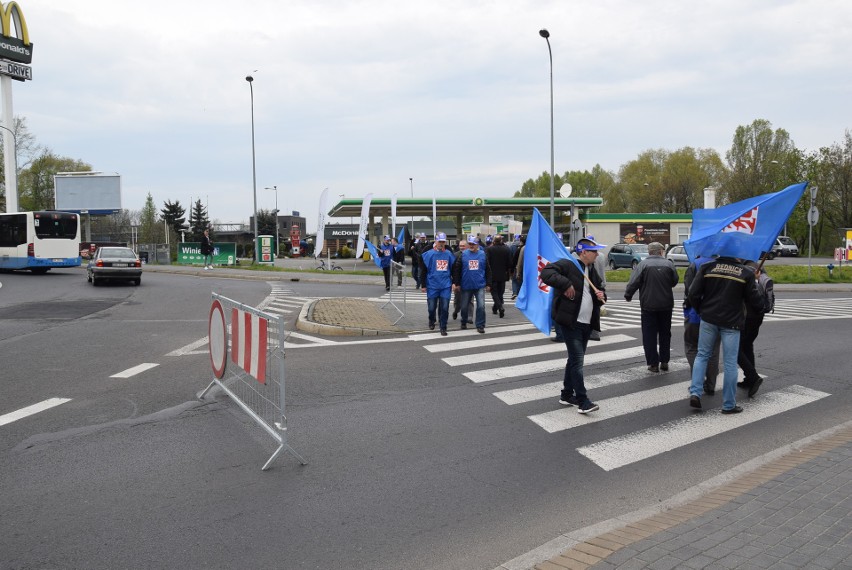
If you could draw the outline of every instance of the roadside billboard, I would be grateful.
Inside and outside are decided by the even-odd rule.
[[[204,257],[201,251],[201,242],[182,242],[178,244],[177,259],[177,264],[198,264],[200,265],[204,263]],[[236,261],[236,243],[224,242],[222,243],[213,243],[213,265],[235,265]]]

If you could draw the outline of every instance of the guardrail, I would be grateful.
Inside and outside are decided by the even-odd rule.
[[[214,386],[218,386],[230,397],[262,428],[279,443],[279,447],[261,469],[266,470],[285,449],[302,464],[306,464],[303,458],[290,447],[287,440],[287,421],[285,413],[285,386],[284,319],[214,293],[209,316],[208,335],[209,349],[214,380],[197,396],[202,399]]]

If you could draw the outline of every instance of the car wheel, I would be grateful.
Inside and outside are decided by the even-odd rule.
[[[92,282],[92,277],[90,273],[88,271],[87,273],[87,282]]]
[[[92,274],[91,282],[93,286],[97,286],[101,283],[100,282],[96,276],[95,274]]]
[[[141,284],[141,278],[137,278],[133,280],[134,285],[136,286],[140,286]]]
[[[617,269],[617,266],[614,260],[610,260],[609,267],[610,265],[610,269],[615,270]]]

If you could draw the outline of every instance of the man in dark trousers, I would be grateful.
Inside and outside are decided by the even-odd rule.
[[[386,289],[386,291],[390,291],[391,264],[395,250],[391,243],[391,235],[384,235],[382,242],[376,250],[380,257],[381,268],[383,272]]]
[[[212,261],[214,249],[209,234],[209,229],[205,228],[201,240],[201,252],[204,257],[204,270],[213,270]]]
[[[673,288],[679,283],[679,276],[671,261],[663,257],[664,247],[660,242],[652,242],[648,247],[649,256],[641,261],[632,273],[625,290],[625,300],[630,302],[638,289],[640,295],[641,323],[644,352],[649,371],[653,372],[668,371],[669,367],[671,340],[671,323],[674,304]]]
[[[504,303],[504,298],[506,286],[506,282],[511,278],[511,270],[512,258],[510,250],[503,242],[503,236],[498,234],[493,239],[492,245],[486,248],[486,258],[492,274],[491,296],[493,301],[492,310],[493,315],[499,313],[499,317],[503,318],[505,314]]]
[[[708,361],[711,356],[716,338],[721,336],[724,365],[723,397],[722,414],[737,414],[744,410],[736,404],[737,362],[740,334],[745,322],[745,305],[757,310],[762,310],[763,300],[758,292],[754,273],[735,258],[719,257],[700,266],[688,292],[689,303],[701,317],[698,352],[693,369],[689,402],[692,408],[700,409],[702,390]]]
[[[594,263],[599,253],[605,246],[587,238],[581,238],[575,246],[575,250],[582,272],[571,260],[563,259],[547,264],[540,272],[540,280],[554,288],[553,295],[558,299],[553,305],[553,319],[561,330],[568,354],[559,404],[566,406],[578,406],[578,413],[585,414],[598,410],[599,406],[588,398],[584,382],[584,358],[591,332],[591,325],[606,300],[600,277],[594,267]]]
[[[756,262],[749,261],[746,265],[754,271],[758,290],[763,300],[763,306],[759,312],[748,306],[746,312],[745,326],[740,335],[738,363],[744,374],[744,379],[738,386],[747,390],[750,398],[755,396],[763,380],[756,370],[756,361],[754,351],[754,342],[757,337],[764,318],[764,314],[774,312],[775,297],[774,292],[774,282],[760,267]]]
[[[492,278],[491,271],[484,252],[480,250],[479,239],[475,236],[468,236],[468,249],[464,251],[457,257],[453,267],[452,276],[454,289],[461,294],[461,329],[466,329],[469,320],[475,320],[477,332],[484,333],[486,321],[485,308],[485,292],[490,291]],[[476,303],[475,318],[469,314],[471,298],[475,298]]]

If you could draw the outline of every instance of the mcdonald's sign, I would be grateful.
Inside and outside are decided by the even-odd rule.
[[[24,15],[17,1],[10,1],[4,6],[0,1],[0,30],[2,34],[0,38],[0,57],[19,63],[31,63],[32,59],[33,44],[30,42],[28,29]],[[12,27],[13,23],[16,34],[12,35]]]

